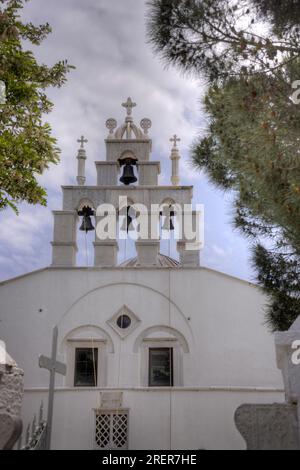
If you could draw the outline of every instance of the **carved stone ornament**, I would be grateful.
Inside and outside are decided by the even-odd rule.
[[[22,422],[20,418],[14,417],[6,413],[0,413],[0,450],[9,450],[13,449],[14,445],[18,440],[22,432]]]
[[[237,428],[246,442],[248,450],[300,450],[299,443],[297,405],[284,404],[268,404],[264,405],[250,404],[244,404],[237,409],[235,415],[235,423]]]
[[[111,118],[110,118],[106,121],[106,125],[107,129],[109,129],[110,134],[113,134],[114,129],[116,129],[117,125],[117,121],[115,119]]]

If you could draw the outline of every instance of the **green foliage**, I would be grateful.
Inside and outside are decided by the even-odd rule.
[[[151,44],[167,63],[178,66],[184,71],[204,75],[211,85],[205,99],[206,110],[210,117],[210,123],[207,135],[194,145],[192,158],[196,168],[204,169],[213,183],[223,190],[233,191],[235,195],[235,225],[254,242],[253,259],[258,281],[271,300],[266,313],[267,323],[274,329],[287,329],[299,314],[300,300],[299,270],[300,258],[300,124],[299,103],[291,97],[294,91],[293,82],[300,80],[299,2],[292,0],[184,0],[149,0],[148,34]],[[267,250],[259,243],[266,238],[274,244]]]
[[[298,107],[289,97],[290,88],[288,82],[272,79],[264,75],[247,78],[232,78],[223,86],[212,86],[206,98],[206,110],[211,114],[211,122],[207,137],[194,146],[193,160],[196,167],[204,168],[213,183],[224,190],[233,190],[236,196],[235,207],[235,225],[247,236],[255,240],[265,236],[273,241],[275,252],[268,252],[259,244],[254,248],[253,263],[258,275],[257,280],[271,300],[266,313],[267,323],[274,329],[287,329],[299,314],[300,300],[300,282],[299,278],[300,252],[300,169],[299,150],[300,120]]]
[[[280,64],[288,62],[300,56],[300,31],[295,27],[292,35],[284,29],[276,30],[276,34],[265,26],[265,33],[258,32],[257,23],[260,19],[259,15],[258,2],[254,5],[252,0],[150,0],[148,14],[147,26],[149,41],[166,62],[180,67],[183,71],[201,73],[211,80],[225,80],[228,76],[262,72],[270,72],[277,69]]]
[[[36,177],[44,171],[52,163],[57,163],[59,159],[59,150],[56,145],[56,140],[51,135],[51,129],[48,123],[41,122],[43,115],[52,111],[52,105],[44,91],[50,86],[59,87],[65,83],[67,74],[72,67],[64,60],[51,67],[38,63],[33,53],[24,48],[24,40],[38,46],[52,30],[48,24],[36,26],[30,23],[25,24],[21,21],[19,13],[25,3],[21,0],[2,0],[3,5],[0,11],[0,81],[4,82],[6,89],[6,103],[0,106],[0,210],[10,206],[16,210],[16,203],[22,200],[32,204],[46,204],[46,192],[38,183]]]
[[[262,74],[249,78],[232,78],[223,86],[212,86],[206,98],[206,110],[212,116],[208,135],[194,147],[194,162],[196,166],[205,168],[212,181],[220,187],[236,191],[237,201],[236,225],[243,229],[246,234],[256,236],[260,234],[274,236],[274,227],[300,254],[300,171],[299,154],[300,118],[298,106],[289,98],[290,88],[288,81],[273,79]],[[254,222],[258,217],[264,225],[259,231]]]
[[[283,331],[287,330],[299,315],[300,307],[300,272],[299,257],[286,253],[273,253],[265,249],[262,245],[258,244],[253,251],[253,264],[258,273],[258,280],[260,284],[272,300],[266,311],[266,319],[269,326],[273,331]]]
[[[260,14],[269,19],[269,21],[274,25],[274,30],[279,32],[283,29],[287,29],[294,26],[298,27],[299,23],[300,13],[300,4],[298,0],[253,0],[254,4],[257,8]]]

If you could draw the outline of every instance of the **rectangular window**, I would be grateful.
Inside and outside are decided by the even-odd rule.
[[[75,348],[75,371],[74,386],[78,387],[91,386],[97,386],[98,359],[98,348]]]
[[[149,386],[173,386],[173,348],[149,348]]]

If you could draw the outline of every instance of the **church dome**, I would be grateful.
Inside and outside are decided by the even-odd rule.
[[[158,258],[158,264],[154,267],[175,268],[179,267],[182,265],[178,261],[168,256],[159,253]],[[138,263],[138,258],[134,257],[120,264],[119,267],[131,268],[136,267],[141,267]]]

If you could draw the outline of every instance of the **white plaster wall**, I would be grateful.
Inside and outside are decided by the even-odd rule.
[[[11,353],[25,373],[25,387],[42,386],[47,384],[47,373],[38,368],[37,354],[50,354],[51,340],[51,328],[57,323],[59,327],[59,344],[72,329],[89,324],[99,326],[109,334],[114,344],[116,354],[107,354],[111,371],[107,386],[139,386],[139,354],[134,353],[134,341],[144,329],[154,325],[168,325],[180,331],[189,343],[190,353],[184,355],[184,384],[188,386],[218,385],[227,386],[282,386],[281,376],[276,367],[274,351],[273,336],[268,333],[264,323],[263,311],[265,299],[259,290],[252,285],[206,269],[179,269],[175,270],[159,269],[74,269],[47,269],[0,285],[0,333]],[[106,322],[125,303],[141,320],[137,329],[123,341]],[[117,377],[113,364],[117,362],[120,350],[122,355],[122,369]],[[169,290],[172,303],[168,302]]]
[[[246,446],[244,441],[235,427],[234,422],[234,412],[243,403],[270,403],[282,401],[282,394],[273,392],[258,392],[194,391],[176,391],[171,393],[167,390],[145,391],[123,391],[123,401],[124,407],[129,408],[129,449],[164,450],[172,449],[243,450]],[[87,391],[83,390],[69,391],[60,390],[56,392],[52,445],[52,449],[93,449],[94,429],[94,410],[99,404],[99,390]],[[25,425],[29,422],[38,404],[43,397],[46,401],[46,394],[39,391],[26,392],[23,407],[24,411],[23,416]]]
[[[140,349],[135,350],[134,345],[142,331],[156,325],[170,326],[185,336],[190,351],[183,354],[183,387],[241,387],[274,389],[274,393],[266,393],[182,391],[174,393],[173,409],[177,410],[173,422],[173,448],[243,448],[243,443],[234,427],[233,416],[235,410],[241,403],[283,401],[284,395],[275,391],[283,388],[281,375],[276,366],[273,336],[268,333],[264,323],[263,309],[266,301],[259,289],[247,283],[207,269],[113,269],[51,268],[0,284],[0,336],[6,343],[11,353],[25,373],[25,389],[47,387],[49,373],[38,368],[38,354],[50,354],[52,327],[58,323],[59,331],[60,359],[67,360],[63,340],[73,329],[86,325],[98,326],[112,340],[114,353],[106,349],[107,387],[125,388],[137,388],[141,386],[141,360]],[[130,407],[130,445],[134,448],[167,448],[169,421],[169,394],[163,391],[136,391],[126,392],[126,406]],[[55,446],[88,448],[89,436],[93,429],[90,423],[95,391],[57,392],[55,411],[56,441]],[[124,304],[140,319],[139,326],[124,340],[106,323]],[[32,391],[26,398],[23,410],[28,419],[38,410],[39,402]],[[64,387],[64,378],[57,377],[57,386]],[[79,435],[75,431],[76,427],[80,428]]]

